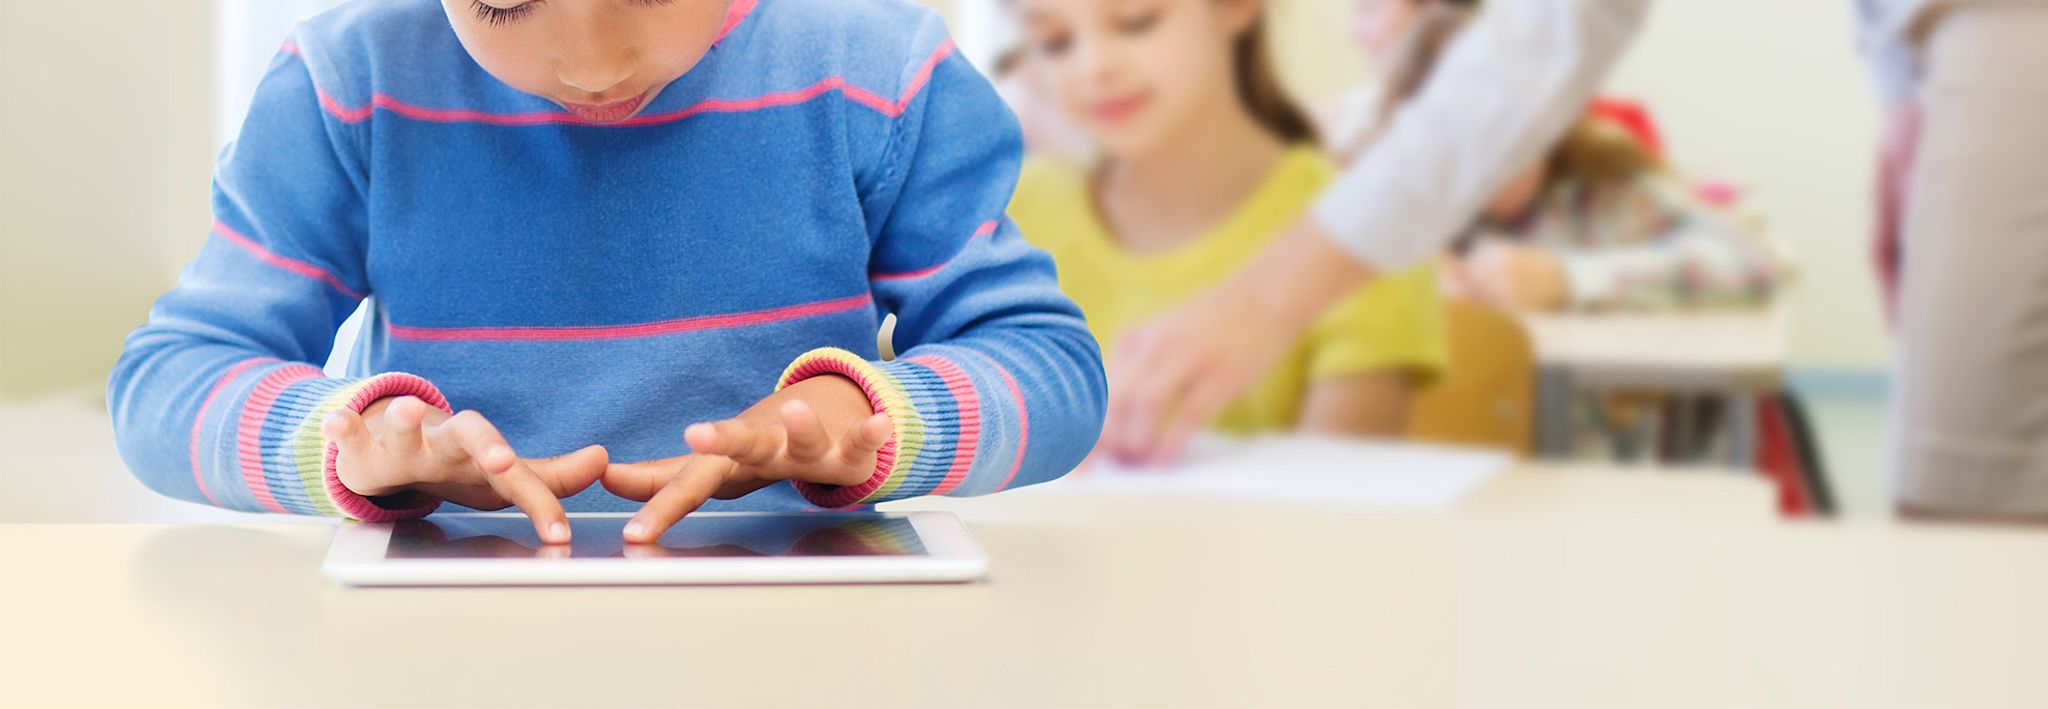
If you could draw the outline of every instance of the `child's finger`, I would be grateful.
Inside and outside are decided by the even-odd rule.
[[[667,482],[675,477],[688,459],[687,457],[608,465],[603,473],[602,484],[607,491],[622,498],[644,502],[652,498]]]
[[[549,458],[528,460],[528,465],[557,498],[565,498],[579,493],[604,476],[609,463],[608,452],[601,445],[593,445],[565,455]]]
[[[344,408],[330,412],[323,420],[321,426],[322,435],[337,446],[339,472],[344,475],[344,482],[355,490],[378,489],[389,482],[372,466],[366,465],[374,453],[374,442],[369,435],[366,426],[357,412]]]
[[[1135,384],[1114,424],[1116,436],[1109,441],[1113,450],[1125,457],[1140,457],[1150,450],[1159,432],[1164,413],[1178,409],[1177,402],[1183,392],[1178,389],[1186,380],[1176,376],[1153,376]]]
[[[1195,432],[1208,422],[1221,408],[1229,403],[1231,394],[1228,388],[1214,384],[1217,380],[1206,379],[1197,384],[1191,393],[1168,418],[1146,457],[1148,464],[1167,464],[1180,455]]]
[[[517,462],[516,455],[495,428],[476,411],[464,411],[427,431],[426,443],[445,463],[458,464],[466,460],[486,474],[503,473]]]
[[[417,453],[423,445],[421,426],[428,409],[427,404],[416,397],[406,396],[395,400],[384,410],[391,427],[380,437],[380,443],[391,455],[408,456]]]
[[[877,413],[863,420],[841,437],[836,458],[840,465],[834,466],[820,466],[815,468],[823,478],[806,478],[819,483],[843,485],[855,485],[866,481],[874,474],[876,454],[893,435],[893,426],[887,414]]]
[[[763,426],[737,418],[711,423],[692,424],[685,431],[685,440],[693,452],[728,457],[743,465],[766,465],[782,453],[785,434],[781,426]]]
[[[815,412],[806,402],[793,400],[783,404],[779,411],[786,438],[787,456],[792,462],[809,463],[820,460],[832,450],[832,440]]]
[[[368,455],[373,442],[368,435],[366,426],[357,412],[344,408],[330,412],[323,421],[321,429],[323,436],[328,440],[335,443],[342,454],[359,457]]]
[[[488,474],[486,478],[493,489],[523,512],[531,519],[537,533],[544,542],[551,544],[567,543],[571,538],[565,514],[559,500],[529,466],[516,461],[512,466],[501,472]]]
[[[844,434],[840,448],[844,461],[850,463],[868,462],[887,442],[894,433],[892,421],[887,413],[876,413],[865,419],[858,425]]]
[[[648,543],[657,539],[678,520],[699,508],[712,497],[738,464],[720,455],[693,455],[685,464],[682,471],[649,500],[624,528],[623,537],[629,543]]]

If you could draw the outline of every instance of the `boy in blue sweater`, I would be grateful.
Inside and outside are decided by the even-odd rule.
[[[689,511],[835,508],[930,494],[976,495],[1057,478],[1091,450],[1103,417],[1105,391],[1099,353],[1075,306],[1059,292],[1048,257],[1026,245],[1004,214],[1019,164],[1018,128],[985,80],[960,56],[934,14],[899,0],[360,0],[301,25],[268,70],[241,133],[216,166],[212,238],[125,346],[108,392],[122,454],[139,479],[164,494],[235,509],[392,520],[425,516],[445,501],[479,510],[518,506],[549,543],[569,540],[564,511],[638,510],[625,530],[628,542],[650,542]],[[347,379],[321,375],[337,326],[368,297],[373,305]],[[882,312],[897,315],[897,359],[880,362],[874,335]]]

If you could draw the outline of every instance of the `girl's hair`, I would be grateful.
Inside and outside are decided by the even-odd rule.
[[[1256,122],[1286,144],[1315,144],[1319,142],[1318,134],[1307,113],[1285,88],[1273,57],[1272,46],[1262,8],[1262,17],[1235,41],[1233,63],[1234,80],[1240,100]]]
[[[1585,115],[1575,122],[1548,154],[1543,182],[1547,186],[1566,179],[1606,185],[1628,181],[1647,171],[1665,170],[1663,162],[1630,133],[1608,121]],[[1389,64],[1377,117],[1379,131],[1389,124],[1399,108],[1421,91],[1451,43],[1476,15],[1477,3],[1466,0],[1416,0],[1422,3],[1422,12],[1402,49]],[[1369,133],[1352,145],[1338,146],[1337,153],[1345,163],[1359,158],[1376,135]]]

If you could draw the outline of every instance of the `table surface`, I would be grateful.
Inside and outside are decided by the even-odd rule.
[[[1680,387],[1777,389],[1789,356],[1789,320],[1782,308],[1758,312],[1663,314],[1573,314],[1535,315],[1523,317],[1541,366],[1569,368],[1582,384],[1633,386],[1673,384]]]
[[[2048,604],[2048,534],[2015,530],[1795,524],[1772,519],[1769,488],[1748,477],[1714,473],[1651,474],[1527,467],[1499,476],[1450,510],[1394,512],[1189,499],[1093,498],[1034,488],[982,499],[918,502],[959,511],[992,556],[992,577],[981,584],[928,586],[509,589],[350,589],[329,584],[318,571],[331,530],[310,525],[0,525],[0,704],[235,705],[560,705],[1257,706],[1992,705],[2048,702],[2037,675]]]

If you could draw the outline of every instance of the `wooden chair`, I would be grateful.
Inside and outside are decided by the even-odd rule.
[[[1418,392],[1411,400],[1407,423],[1407,436],[1415,441],[1503,448],[1526,457],[1534,451],[1536,364],[1533,342],[1519,321],[1509,314],[1478,304],[1455,300],[1445,301],[1449,363],[1442,376]]]

